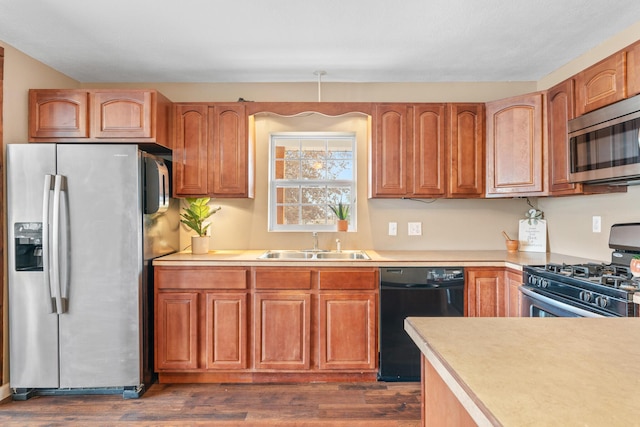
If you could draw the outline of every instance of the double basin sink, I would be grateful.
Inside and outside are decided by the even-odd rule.
[[[261,259],[284,260],[366,260],[370,260],[370,257],[363,251],[343,251],[337,252],[309,250],[268,250],[257,258]]]

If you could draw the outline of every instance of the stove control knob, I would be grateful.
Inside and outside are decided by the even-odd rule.
[[[547,288],[549,285],[549,281],[546,279],[541,278],[540,281],[540,287],[545,288]]]
[[[595,304],[601,308],[605,308],[607,307],[609,302],[608,298],[601,296],[600,296],[595,299]]]
[[[592,295],[590,292],[584,291],[580,291],[579,296],[580,300],[584,301],[585,302],[590,302],[592,299]]]

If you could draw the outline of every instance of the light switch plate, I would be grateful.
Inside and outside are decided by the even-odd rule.
[[[388,235],[391,236],[397,236],[397,222],[389,222],[388,225]]]
[[[421,224],[421,222],[409,222],[408,225],[408,235],[411,236],[418,236],[422,235]]]
[[[600,233],[601,231],[602,222],[601,221],[601,216],[593,216],[592,219],[592,232],[595,233]]]

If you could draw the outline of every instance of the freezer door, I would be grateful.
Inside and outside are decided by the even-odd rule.
[[[43,220],[44,181],[46,175],[50,177],[56,173],[56,159],[55,144],[8,144],[6,161],[7,167],[7,199],[8,269],[10,362],[10,384],[12,388],[55,388],[59,386],[58,331],[58,315],[52,312],[52,295],[46,282],[42,260],[48,255],[48,249],[42,247],[42,230],[47,227]]]
[[[88,144],[62,144],[57,146],[58,174],[66,177],[68,196],[67,210],[70,226],[68,247],[70,255],[69,262],[70,282],[66,293],[68,297],[68,312],[60,315],[60,388],[138,386],[141,382],[141,354],[140,301],[142,265],[142,210],[141,197],[140,154],[136,145]]]

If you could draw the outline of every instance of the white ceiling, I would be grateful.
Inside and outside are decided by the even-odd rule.
[[[322,81],[347,82],[536,81],[640,20],[640,0],[224,0],[0,0],[0,40],[81,82],[301,82],[318,80],[316,71],[325,70]]]

